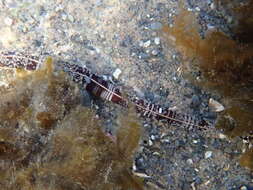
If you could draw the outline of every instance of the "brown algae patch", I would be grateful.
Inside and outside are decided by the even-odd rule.
[[[247,167],[251,169],[253,168],[253,164],[252,160],[253,156],[253,151],[252,147],[249,151],[242,155],[242,157],[240,159],[240,164],[245,167]]]
[[[223,0],[215,0],[215,5],[216,5],[218,9],[224,10],[228,14],[232,16],[232,27],[233,33],[234,33],[237,40],[243,43],[253,43],[253,35],[252,37],[253,31],[253,0],[248,0],[244,2],[239,1]]]
[[[33,72],[18,71],[16,78],[11,81],[10,87],[1,89],[0,110],[0,186],[4,189],[10,190],[25,189],[75,190],[84,189],[96,189],[100,190],[119,189],[143,189],[142,181],[133,176],[130,169],[132,165],[133,157],[135,151],[138,146],[141,133],[141,128],[134,113],[130,112],[119,118],[119,128],[116,135],[117,141],[113,142],[101,129],[101,124],[91,110],[80,106],[81,102],[80,92],[77,86],[73,84],[67,75],[61,72],[54,72],[52,60],[48,59],[43,68]]]
[[[173,27],[164,26],[162,33],[169,43],[174,45],[182,54],[184,63],[186,76],[188,76],[194,84],[213,92],[217,93],[223,97],[226,110],[220,115],[216,126],[219,128],[225,129],[226,133],[232,136],[248,135],[253,129],[253,91],[252,87],[253,81],[253,44],[249,43],[239,43],[239,41],[233,40],[223,33],[217,30],[207,31],[203,40],[199,34],[199,25],[194,14],[181,8],[179,15],[175,17],[175,22]],[[201,80],[197,80],[192,77],[190,73],[194,67],[201,71]],[[241,26],[238,22],[237,26]],[[234,30],[238,32],[238,28]]]
[[[253,68],[252,64],[250,64],[253,59],[253,47],[248,45],[240,44],[230,39],[223,33],[219,31],[208,31],[204,39],[202,39],[198,32],[199,30],[199,26],[195,17],[192,13],[182,9],[180,13],[175,19],[175,25],[172,27],[164,26],[163,31],[167,38],[167,39],[171,39],[179,51],[189,60],[196,60],[206,80],[203,86],[217,90],[226,96],[232,96],[238,92],[238,87],[242,88],[250,84],[253,80],[252,72]]]

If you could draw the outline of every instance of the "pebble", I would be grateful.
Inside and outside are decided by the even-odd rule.
[[[239,188],[241,189],[239,190],[247,190],[249,189],[245,186],[243,186]]]
[[[113,77],[116,79],[118,79],[120,75],[122,72],[118,67],[113,73]]]
[[[193,95],[191,105],[192,103],[192,106],[196,108],[197,107],[200,105],[200,99],[197,95]]]
[[[199,9],[201,8],[197,7],[194,9],[199,12],[201,10]]]
[[[65,21],[67,19],[68,15],[66,13],[62,13],[62,15],[61,15],[63,20]]]
[[[224,110],[225,109],[223,105],[217,101],[211,98],[209,100],[209,106],[212,111],[216,112],[220,112]]]
[[[215,9],[215,4],[213,3],[211,3],[210,7],[211,9]]]
[[[221,133],[219,135],[220,140],[221,139],[225,139],[226,137],[227,136]]]
[[[140,59],[148,59],[149,57],[150,56],[146,53],[141,52],[138,57]]]
[[[158,156],[160,156],[160,153],[158,152],[153,152],[153,155]]]
[[[149,139],[148,143],[150,147],[151,146],[153,145],[153,144],[152,140]]]
[[[151,42],[149,39],[148,41],[147,41],[143,43],[143,47],[147,48],[148,47],[150,46]]]
[[[13,19],[12,19],[8,17],[7,16],[4,20],[4,22],[7,26],[11,26],[13,23]]]
[[[186,163],[187,161],[187,165],[188,163],[189,165],[193,164],[193,160],[191,159],[187,159]]]
[[[159,53],[159,51],[155,49],[153,50],[152,50],[151,54],[155,56],[157,56]]]
[[[150,178],[150,176],[146,175],[148,174],[137,172],[133,172],[134,175],[139,177],[142,178]]]
[[[207,159],[211,157],[212,155],[212,151],[208,151],[206,152],[205,153],[205,159]]]
[[[157,45],[161,44],[160,43],[160,39],[161,38],[158,37],[154,38],[154,43]]]
[[[74,22],[74,17],[72,15],[68,15],[68,18],[70,22]]]
[[[55,8],[55,10],[56,12],[62,10],[63,10],[64,6],[63,8],[63,4],[62,6],[61,4]]]
[[[162,27],[162,23],[158,22],[154,22],[150,24],[149,28],[152,30],[160,30]]]
[[[133,163],[132,168],[133,171],[137,171],[137,167],[136,167],[135,163]]]
[[[151,140],[155,141],[153,140],[155,140],[155,136],[153,135],[150,136]]]

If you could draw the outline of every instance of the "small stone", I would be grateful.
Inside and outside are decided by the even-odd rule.
[[[157,45],[161,44],[160,43],[160,39],[161,38],[158,37],[154,38],[154,43]]]
[[[199,12],[201,10],[199,9],[201,8],[197,7],[194,9]]]
[[[161,142],[164,143],[169,143],[171,141],[168,139],[162,139]]]
[[[191,105],[196,108],[197,107],[200,105],[200,99],[197,95],[193,95],[192,98],[192,100]]]
[[[149,57],[150,56],[146,53],[141,52],[138,57],[140,59],[148,59]]]
[[[65,21],[67,18],[68,17],[66,13],[64,13],[61,15],[63,20]]]
[[[140,47],[143,47],[144,43],[143,41],[140,41],[139,44]]]
[[[162,23],[158,22],[154,22],[150,24],[149,28],[152,30],[160,30],[162,27]]]
[[[56,12],[62,10],[63,10],[63,5],[59,4],[60,5],[56,7],[55,10]]]
[[[134,175],[139,177],[142,178],[150,178],[150,176],[146,175],[148,174],[137,172],[133,172]]]
[[[155,140],[155,136],[153,135],[150,136],[151,140]]]
[[[187,159],[186,163],[187,161],[187,165],[188,163],[189,165],[193,164],[193,160],[191,159]]]
[[[122,72],[118,67],[114,72],[113,75],[114,78],[117,79],[118,79],[120,75]]]
[[[219,135],[220,140],[221,139],[225,139],[226,137],[227,136],[221,133]]]
[[[202,181],[200,177],[198,175],[194,180],[195,184],[199,185],[200,183],[201,185]]]
[[[175,181],[174,177],[169,175],[167,178],[167,183],[170,185],[175,185]]]
[[[159,53],[159,51],[155,49],[153,50],[152,50],[151,54],[155,56],[157,56]]]
[[[147,48],[148,47],[150,46],[151,42],[149,39],[148,41],[144,42],[143,47]]]
[[[7,26],[11,26],[13,23],[13,19],[12,19],[8,17],[7,16],[4,20],[4,22]]]
[[[205,153],[205,159],[207,159],[211,157],[212,155],[212,151],[208,151],[206,152]]]
[[[74,22],[74,17],[72,15],[68,15],[68,18],[70,22]]]
[[[153,152],[153,155],[158,156],[160,156],[160,153],[158,152]]]
[[[133,171],[137,171],[137,168],[134,162],[132,168]]]
[[[240,189],[241,190],[247,190],[249,189],[245,186],[241,186]]]
[[[149,139],[148,143],[150,147],[151,146],[153,145],[153,144],[152,140]]]
[[[213,3],[211,3],[210,7],[211,9],[215,9],[215,4]]]
[[[210,107],[212,111],[216,112],[220,112],[224,110],[225,109],[223,105],[217,101],[211,98],[209,100],[209,107]]]
[[[95,47],[95,50],[98,55],[100,52],[101,52],[99,48]]]

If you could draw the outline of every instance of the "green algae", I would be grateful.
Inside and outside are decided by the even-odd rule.
[[[133,111],[129,111],[119,118],[118,122],[120,126],[116,134],[116,143],[104,133],[101,128],[101,122],[96,118],[94,113],[87,108],[80,106],[81,102],[80,92],[77,86],[73,84],[66,74],[61,72],[55,72],[52,63],[52,59],[48,59],[44,66],[37,71],[32,72],[18,71],[15,78],[11,81],[9,87],[1,89],[0,112],[0,159],[2,162],[0,166],[0,187],[7,190],[32,190],[37,189],[64,190],[95,189],[100,190],[119,189],[143,189],[142,181],[133,176],[130,169],[132,167],[133,157],[138,146],[141,133],[141,128]]]

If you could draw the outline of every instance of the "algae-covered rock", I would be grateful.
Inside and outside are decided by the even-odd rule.
[[[2,161],[0,165],[0,180],[1,188],[13,190],[22,189],[53,189],[57,190],[64,189],[68,190],[75,189],[143,189],[141,182],[132,176],[130,168],[132,165],[132,157],[138,145],[140,134],[140,127],[134,114],[127,114],[119,120],[120,129],[118,131],[117,140],[115,144],[101,129],[100,123],[92,111],[80,105],[80,91],[76,85],[71,81],[65,73],[54,71],[51,58],[49,58],[41,69],[33,72],[23,71],[18,71],[7,87],[1,90],[0,109],[0,160]]]

